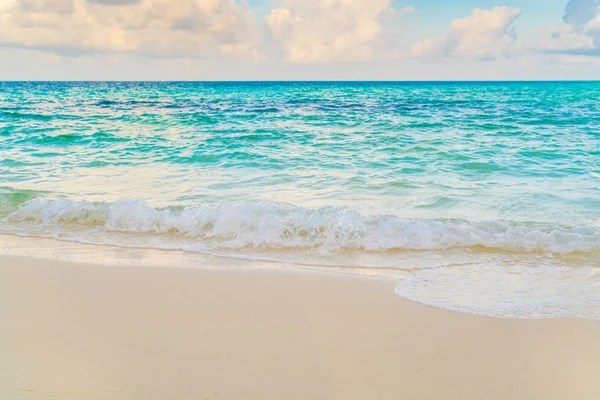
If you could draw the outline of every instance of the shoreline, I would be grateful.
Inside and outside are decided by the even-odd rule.
[[[288,253],[253,254],[249,252],[218,252],[149,246],[131,247],[125,245],[89,243],[76,240],[21,236],[14,234],[0,234],[0,255],[30,257],[109,266],[146,266],[168,268],[186,268],[223,271],[254,270],[296,271],[343,276],[354,276],[387,280],[396,282],[395,292],[401,298],[432,307],[455,312],[506,319],[534,319],[579,318],[600,320],[600,275],[592,260],[570,258],[568,267],[558,260],[556,265],[541,264],[545,272],[540,275],[538,265],[513,268],[510,263],[504,264],[502,253],[483,251],[476,256],[452,249],[441,252],[415,252],[395,253],[394,263],[381,257],[375,264],[354,261],[362,253],[338,255],[334,260],[314,258],[296,261]],[[432,269],[429,265],[432,261],[436,264]]]
[[[600,321],[578,319],[530,320],[495,319],[446,311],[403,300],[394,293],[395,281],[278,269],[228,270],[181,268],[149,268],[142,265],[123,265],[107,268],[103,265],[0,255],[0,315],[3,321],[0,338],[0,396],[4,399],[163,399],[167,398],[252,399],[454,399],[475,398],[498,399],[597,399],[600,394],[597,372],[600,368]]]

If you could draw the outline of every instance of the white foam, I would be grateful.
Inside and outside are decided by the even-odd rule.
[[[520,266],[496,265],[487,263],[458,266],[433,270],[420,270],[415,272],[412,278],[402,282],[396,287],[396,294],[410,300],[438,308],[465,313],[500,318],[532,319],[573,317],[593,319],[600,319],[600,269],[591,267],[568,267],[542,263],[536,268]]]
[[[22,226],[43,226],[49,232],[59,228],[63,231],[72,228],[79,231],[83,228],[108,233],[141,233],[170,238],[171,242],[179,236],[188,245],[192,243],[208,245],[212,248],[234,249],[247,248],[308,249],[322,255],[345,250],[376,252],[395,250],[432,250],[480,247],[521,253],[568,254],[576,252],[600,252],[600,227],[593,225],[572,226],[509,222],[496,220],[480,221],[407,219],[384,215],[364,216],[349,208],[331,207],[311,209],[275,204],[244,203],[215,206],[210,205],[193,207],[155,209],[142,200],[127,200],[110,203],[99,203],[62,199],[52,200],[37,198],[25,203],[3,219],[4,224],[18,224]]]

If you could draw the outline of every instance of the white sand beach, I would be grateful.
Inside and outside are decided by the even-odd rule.
[[[466,315],[435,309],[406,301],[395,295],[393,281],[337,275],[269,270],[226,271],[135,266],[107,266],[20,257],[0,256],[0,398],[4,400],[55,399],[65,400],[244,399],[249,400],[292,399],[445,399],[599,400],[600,396],[600,321],[570,319],[554,320],[506,320]]]

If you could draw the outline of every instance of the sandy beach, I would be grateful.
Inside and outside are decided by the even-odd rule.
[[[191,269],[91,265],[20,257],[0,256],[0,396],[3,400],[24,399],[357,399],[600,399],[600,322],[588,320],[503,320],[460,314],[426,307],[396,297],[392,281],[304,272],[268,271],[215,271]]]

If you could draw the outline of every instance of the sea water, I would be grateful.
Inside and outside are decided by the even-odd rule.
[[[397,83],[370,82],[124,83],[10,83],[0,83],[0,233],[101,245],[181,251],[255,260],[263,259],[314,270],[353,273],[399,280],[396,293],[408,299],[443,308],[497,317],[543,318],[568,316],[600,318],[600,82]]]

